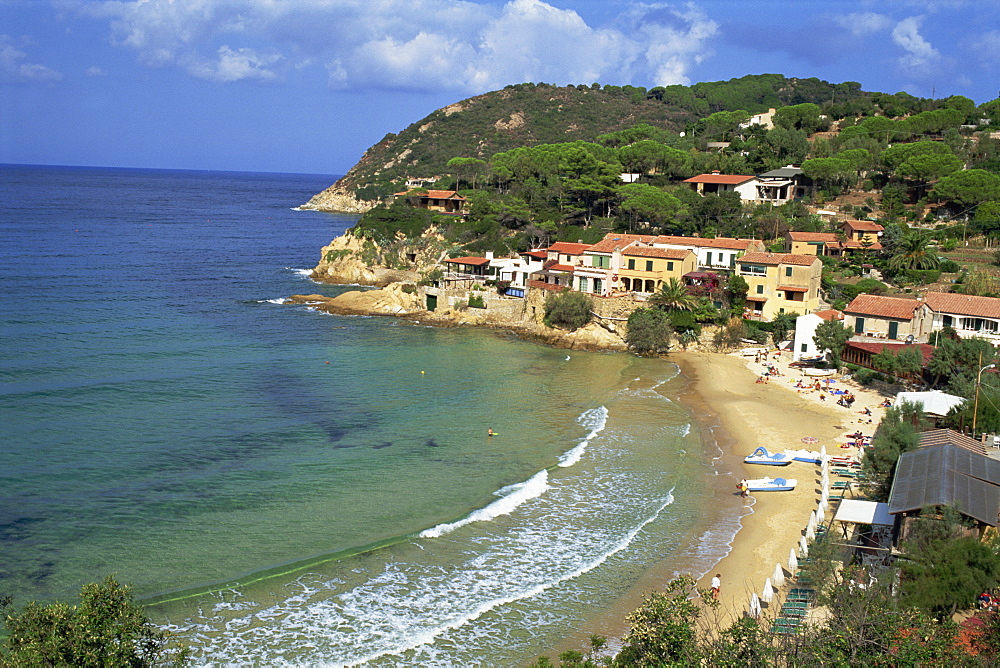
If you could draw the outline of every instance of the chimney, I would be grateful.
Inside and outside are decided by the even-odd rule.
[[[492,251],[487,251],[485,254],[485,258],[488,260],[492,261],[494,258],[494,252]]]

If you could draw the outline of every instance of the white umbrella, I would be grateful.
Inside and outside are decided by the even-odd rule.
[[[825,506],[821,503],[819,503],[815,512],[816,512],[817,522],[818,524],[823,522],[825,518]]]
[[[761,604],[759,599],[756,593],[753,593],[750,600],[749,612],[750,616],[756,618],[760,617],[762,613]]]
[[[792,548],[789,553],[788,564],[788,570],[794,574],[798,569],[798,561],[796,557],[794,548]]]
[[[808,557],[808,543],[806,537],[802,536],[799,543],[800,551],[802,557],[804,558]]]
[[[823,444],[820,451],[824,466],[828,466],[828,461],[827,457],[828,457],[825,444],[824,446]]]
[[[818,522],[815,509],[810,512],[810,517],[807,524],[807,527],[811,527],[814,531]]]
[[[819,519],[821,513],[825,518],[825,514],[828,509],[828,504],[826,500],[821,499],[817,507],[821,509],[820,511],[819,509],[817,515]]]
[[[785,584],[785,580],[782,568],[780,564],[776,564],[772,578],[772,581],[775,587],[780,587]]]
[[[825,504],[829,505],[829,489],[825,484],[822,489],[820,501]]]
[[[812,524],[808,524],[806,530],[805,537],[809,540],[815,540],[816,536],[815,531],[815,526]]]
[[[774,590],[771,583],[771,579],[767,578],[765,582],[761,598],[762,601],[769,604],[773,601],[774,595]]]

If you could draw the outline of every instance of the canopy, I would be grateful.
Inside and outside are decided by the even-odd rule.
[[[860,500],[842,499],[833,521],[848,523],[890,526],[894,525],[894,519],[888,512],[889,504]]]
[[[924,413],[937,417],[945,417],[953,407],[958,406],[965,402],[965,398],[938,391],[930,391],[928,392],[899,392],[893,405],[898,405],[902,402],[914,403],[920,406]]]

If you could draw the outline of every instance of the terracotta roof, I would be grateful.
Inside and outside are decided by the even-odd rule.
[[[765,264],[776,266],[780,264],[788,264],[804,266],[810,266],[815,262],[819,262],[818,257],[811,255],[807,255],[776,253],[755,251],[747,253],[736,261],[740,263]]]
[[[902,342],[897,343],[848,341],[845,347],[861,350],[874,355],[888,349],[892,354],[897,354],[906,347],[915,348],[921,352],[923,358],[924,366],[928,363],[935,349],[933,345],[927,344],[906,344]]]
[[[575,268],[573,265],[558,264],[554,264],[546,268],[554,271],[573,272]]]
[[[835,243],[839,241],[837,234],[833,233],[796,232],[787,232],[788,236],[792,241],[803,242],[816,242]]]
[[[651,243],[655,238],[654,236],[646,235],[614,234],[608,234],[600,241],[589,248],[588,252],[607,253],[611,253],[621,249],[637,241],[644,243]]]
[[[543,260],[547,258],[547,252],[544,250],[533,250],[520,253],[521,256],[526,256],[534,258]]]
[[[948,429],[936,429],[923,432],[919,434],[919,447],[929,447],[948,444],[956,446],[983,456],[987,455],[986,447],[982,442],[958,432]]]
[[[439,190],[429,190],[425,193],[417,192],[413,192],[412,190],[395,193],[396,196],[404,196],[408,195],[438,199],[442,199],[465,200],[466,198],[460,195],[455,191]]]
[[[853,230],[857,231],[876,232],[883,231],[884,227],[881,225],[870,221],[854,220],[847,220],[841,226],[846,226]]]
[[[827,321],[838,321],[844,319],[844,315],[842,312],[835,309],[825,310],[816,312],[815,315],[816,315]]]
[[[586,250],[590,249],[592,245],[588,244],[567,242],[556,242],[549,246],[547,250],[549,251],[572,255],[581,255]]]
[[[881,318],[888,318],[902,320],[912,320],[915,311],[921,304],[920,300],[895,297],[891,297],[869,294],[860,294],[844,309],[844,313]]]
[[[444,260],[445,263],[449,263],[478,266],[489,264],[490,260],[486,258],[466,256],[468,257],[461,257],[448,259]]]
[[[1000,318],[1000,299],[996,298],[947,293],[928,292],[923,299],[934,312],[977,317]]]
[[[803,287],[791,286],[779,286],[778,290],[789,292],[799,292],[804,293],[808,292],[808,288]]]
[[[705,174],[702,174],[697,176],[684,180],[685,183],[706,183],[715,184],[738,185],[757,178],[752,175]]]
[[[852,249],[864,249],[866,246],[858,241],[844,241],[839,244],[841,248]],[[874,242],[867,245],[868,250],[874,250],[872,251],[882,250],[882,245],[878,242]]]
[[[649,257],[682,260],[693,254],[689,249],[683,249],[661,248],[642,246],[631,246],[622,252],[623,255],[628,256]]]
[[[711,248],[721,248],[737,250],[746,250],[754,240],[722,237],[714,238],[687,237],[679,236],[661,235],[655,238],[652,243],[657,244],[669,244]]]

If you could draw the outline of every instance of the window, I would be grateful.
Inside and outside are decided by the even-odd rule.
[[[610,267],[610,256],[592,255],[592,267],[598,268],[609,269]]]
[[[593,293],[598,295],[603,294],[602,285],[603,282],[602,279],[594,278],[593,281]]]
[[[783,308],[779,308],[779,314],[783,314],[785,313],[785,309]]]
[[[759,294],[763,294],[764,290],[764,285],[760,284],[756,286],[756,293]]]
[[[856,318],[855,323],[855,334],[862,334],[864,331],[864,318]]]
[[[654,271],[653,270],[653,261],[651,260],[647,260],[645,266],[645,271],[650,272]]]
[[[667,262],[667,271],[673,271],[674,265],[674,263],[672,262]]]
[[[628,259],[628,267],[626,267],[630,270],[634,270],[635,268],[635,259]]]
[[[721,264],[724,262],[724,254],[721,252],[719,252],[718,255],[718,263]]]
[[[808,344],[804,343],[802,343],[801,346],[801,352],[805,353],[807,350]]]
[[[581,292],[587,292],[587,278],[580,276],[578,284],[578,290]]]
[[[793,268],[790,266],[785,268],[785,276],[787,277],[791,277]]]
[[[748,264],[741,264],[741,273],[746,274],[761,276],[766,276],[766,266],[762,265]]]

